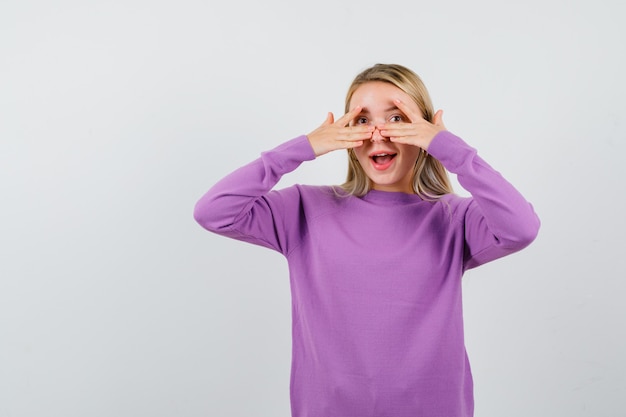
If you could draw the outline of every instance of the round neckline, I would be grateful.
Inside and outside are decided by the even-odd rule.
[[[372,189],[366,194],[362,197],[363,201],[386,203],[412,203],[424,201],[419,195],[415,194],[410,194],[402,192],[385,191],[377,190]]]

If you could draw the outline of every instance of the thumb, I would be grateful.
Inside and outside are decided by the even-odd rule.
[[[323,124],[324,125],[329,125],[334,123],[334,116],[332,112],[328,112],[326,119]]]
[[[443,110],[439,109],[435,114],[433,118],[433,124],[437,126],[443,127],[445,128],[444,124],[443,123]]]

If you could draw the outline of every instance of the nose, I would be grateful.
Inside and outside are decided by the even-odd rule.
[[[372,143],[381,142],[385,142],[386,140],[386,138],[381,135],[380,131],[376,126],[372,135],[371,141]]]

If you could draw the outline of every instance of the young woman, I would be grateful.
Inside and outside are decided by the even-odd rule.
[[[473,382],[464,346],[461,281],[464,271],[512,253],[530,245],[539,230],[539,221],[531,206],[515,188],[478,156],[476,150],[444,128],[441,110],[435,114],[427,91],[417,74],[402,66],[377,64],[358,75],[347,92],[345,115],[335,121],[331,112],[324,123],[308,135],[291,139],[222,179],[199,200],[194,210],[195,219],[208,231],[281,251],[288,261],[292,296],[293,344],[291,382],[292,415],[299,417],[438,416],[452,417],[473,416]],[[337,149],[347,149],[349,157],[348,179],[342,186],[315,186],[297,185],[280,190],[272,190],[282,176],[296,169],[300,164]],[[454,173],[471,197],[463,198],[453,194],[446,172]]]

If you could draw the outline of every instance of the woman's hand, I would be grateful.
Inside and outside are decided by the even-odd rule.
[[[395,100],[394,103],[405,116],[409,118],[408,122],[394,122],[376,125],[382,136],[387,137],[393,142],[417,146],[427,151],[430,144],[435,135],[440,132],[446,130],[442,120],[443,114],[443,110],[438,110],[435,114],[432,123],[424,119],[420,113],[416,113],[400,100]]]
[[[333,114],[329,112],[327,117],[323,124],[308,135],[307,136],[316,156],[319,156],[332,151],[340,149],[347,149],[361,146],[365,140],[370,140],[374,130],[374,126],[365,125],[349,126],[350,122],[362,111],[361,107],[355,107],[335,122]]]

